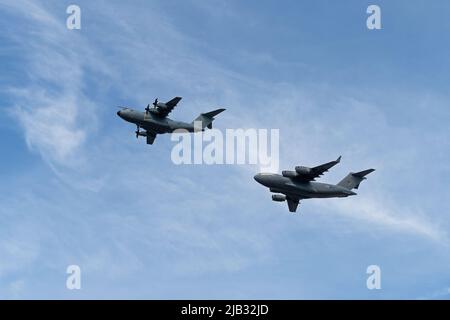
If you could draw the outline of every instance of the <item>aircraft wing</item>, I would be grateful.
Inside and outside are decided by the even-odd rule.
[[[286,196],[286,200],[290,212],[296,212],[300,200],[305,198],[299,196],[291,193],[287,193],[284,191],[279,189],[273,188],[269,188],[270,192],[275,193],[280,193],[285,195]]]
[[[156,133],[152,132],[148,130],[146,132],[147,136],[146,134],[146,140],[147,144],[153,145],[151,144],[153,144],[155,139],[156,139]]]
[[[298,181],[307,182],[312,181],[319,177],[329,170],[331,168],[340,162],[341,158],[341,156],[340,156],[335,160],[315,167],[309,168],[305,168],[308,169],[303,171],[300,169],[304,167],[296,167],[297,175],[294,179]]]
[[[296,212],[297,208],[299,204],[299,199],[297,198],[292,198],[288,196],[287,195],[286,199],[288,206],[290,212]]]
[[[182,98],[180,97],[176,97],[172,99],[164,104],[164,106],[158,107],[158,112],[161,117],[165,117],[172,111]]]

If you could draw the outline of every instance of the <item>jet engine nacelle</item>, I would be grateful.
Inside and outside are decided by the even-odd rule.
[[[282,170],[282,175],[283,177],[292,178],[297,176],[297,172],[293,171],[284,170],[283,172]]]
[[[311,173],[311,168],[302,166],[299,166],[295,167],[296,174],[297,173],[301,175],[303,174],[306,175]]]
[[[286,200],[286,196],[285,195],[281,195],[275,194],[277,195],[272,195],[272,200],[278,202],[282,202]]]

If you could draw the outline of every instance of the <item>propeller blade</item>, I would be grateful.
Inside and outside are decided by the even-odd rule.
[[[153,103],[154,106],[156,107],[158,103],[158,99],[157,97]]]

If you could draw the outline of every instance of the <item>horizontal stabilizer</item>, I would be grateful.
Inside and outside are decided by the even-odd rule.
[[[376,170],[374,169],[369,169],[355,173],[352,174],[355,176],[360,177],[362,178],[374,171]]]
[[[365,176],[374,171],[376,170],[374,169],[369,169],[367,170],[362,171],[355,173],[349,173],[344,179],[340,181],[337,185],[345,188],[349,190],[356,189],[358,189],[361,182],[366,178]]]
[[[212,118],[224,111],[226,110],[222,108],[220,109],[219,109],[205,113],[200,114],[208,118]]]
[[[194,126],[195,124],[195,122],[201,122],[201,129],[203,129],[207,127],[211,129],[212,127],[212,123],[214,119],[214,117],[224,111],[226,110],[222,108],[223,109],[219,109],[205,113],[201,113],[193,122]]]

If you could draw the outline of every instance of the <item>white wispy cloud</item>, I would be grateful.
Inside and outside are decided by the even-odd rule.
[[[338,214],[352,218],[352,219],[366,223],[367,227],[390,232],[399,232],[412,235],[421,236],[427,239],[432,240],[441,245],[448,245],[448,236],[446,230],[441,228],[438,223],[434,223],[429,217],[418,209],[414,210],[405,206],[404,207],[393,204],[387,204],[383,197],[376,198],[366,193],[370,192],[365,190],[364,195],[360,195],[365,199],[355,199],[353,198],[340,201],[332,201],[329,203],[321,203],[317,207],[325,208]]]
[[[30,150],[39,152],[43,159],[52,164],[54,163],[59,165],[70,166],[80,163],[80,153],[86,138],[86,131],[78,126],[77,115],[78,110],[77,105],[77,99],[70,94],[52,96],[36,89],[29,90],[14,90],[15,97],[21,98],[22,104],[15,107],[12,112],[24,130],[27,144]]]
[[[86,70],[103,70],[101,60],[94,57],[95,53],[76,32],[70,33],[60,19],[50,12],[45,4],[35,1],[5,1],[8,12],[18,19],[24,19],[24,23],[31,27],[22,29],[16,29],[9,34],[9,39],[15,42],[26,64],[22,69],[27,78],[25,78],[26,86],[8,88],[6,92],[14,97],[15,103],[10,110],[10,114],[14,116],[23,129],[28,147],[33,151],[38,152],[51,166],[56,167],[60,166],[70,168],[83,165],[84,157],[83,149],[87,135],[95,131],[97,125],[96,106],[89,98],[84,95]]]
[[[436,300],[443,299],[441,300],[448,299],[450,296],[450,287],[444,287],[426,295],[423,295],[416,299],[421,300]]]

